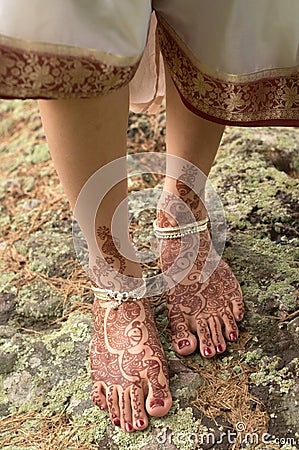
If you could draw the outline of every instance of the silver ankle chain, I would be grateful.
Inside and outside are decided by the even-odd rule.
[[[143,279],[143,284],[140,286],[132,290],[127,292],[113,291],[114,290],[100,288],[93,285],[91,288],[94,294],[95,298],[99,300],[105,304],[102,306],[108,307],[112,309],[116,309],[122,304],[129,301],[132,302],[138,301],[144,297],[146,292],[146,283]]]
[[[197,233],[206,230],[209,219],[207,217],[200,221],[195,222],[175,227],[162,228],[157,226],[157,220],[154,221],[153,224],[154,231],[157,238],[164,239],[172,239],[181,238],[188,235]]]

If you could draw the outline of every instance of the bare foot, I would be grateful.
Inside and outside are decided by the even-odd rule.
[[[195,334],[198,336],[200,351],[203,356],[208,358],[225,351],[226,347],[224,335],[228,341],[235,341],[238,337],[238,331],[237,322],[243,319],[244,307],[240,285],[228,265],[221,259],[216,268],[205,282],[199,282],[202,271],[210,268],[204,267],[210,250],[211,250],[209,261],[219,260],[218,256],[211,242],[209,231],[207,229],[196,235],[191,234],[183,238],[167,239],[160,239],[160,257],[162,272],[168,270],[171,276],[181,273],[182,269],[186,270],[184,278],[174,285],[166,294],[168,315],[171,328],[173,345],[176,352],[181,355],[188,355],[196,350],[198,343]],[[201,199],[179,178],[176,182],[176,194],[164,194],[160,203],[162,207],[158,210],[157,225],[162,228],[175,226],[179,223],[190,223],[190,220],[201,220],[207,215]],[[198,244],[199,236],[199,245],[196,257],[190,263],[190,255]],[[183,208],[181,199],[189,209],[189,213]],[[191,209],[193,217],[189,216]]]
[[[228,341],[235,341],[238,337],[238,331],[237,322],[243,319],[244,307],[240,285],[228,265],[221,259],[215,270],[204,283],[198,282],[211,245],[209,231],[200,232],[200,246],[197,257],[188,275],[166,293],[168,315],[171,327],[173,345],[176,352],[181,355],[191,354],[197,347],[197,340],[194,332],[198,335],[200,351],[203,356],[211,357],[226,350],[225,336]],[[164,240],[161,258],[162,271],[166,271],[173,265],[173,270],[176,271],[174,260],[180,251],[183,259],[184,250],[180,250],[181,246],[181,238]],[[193,237],[188,236],[189,244]]]
[[[103,410],[108,408],[111,420],[114,425],[122,427],[124,431],[143,430],[148,426],[148,414],[159,417],[166,415],[173,403],[169,389],[168,368],[160,341],[148,298],[135,301],[126,301],[115,309],[111,308],[107,302],[94,298],[94,334],[91,344],[90,353],[92,384],[92,401]],[[90,264],[90,277],[94,285],[120,292],[127,292],[137,287],[136,282],[140,281],[141,271],[139,265],[131,264],[120,252],[120,241],[112,236],[107,226],[99,226],[97,230],[102,257],[96,257]],[[127,278],[122,277],[126,273]]]
[[[146,411],[152,416],[164,416],[170,409],[172,402],[169,386],[167,366],[148,299],[144,299],[139,301],[123,303],[119,308],[115,310],[100,306],[99,302],[95,299],[94,308],[95,330],[90,349],[91,369],[93,386],[92,391],[92,401],[103,410],[108,407],[111,420],[117,426],[121,426],[125,431],[142,430],[148,426],[148,417]]]

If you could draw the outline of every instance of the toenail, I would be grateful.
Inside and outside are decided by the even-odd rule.
[[[216,349],[217,353],[222,353],[223,352],[223,348],[220,344],[218,345],[217,345]]]
[[[161,399],[157,399],[153,400],[150,404],[150,407],[153,408],[160,406],[164,407],[162,406],[164,406],[164,401]]]
[[[212,351],[208,348],[205,348],[203,352],[204,354],[204,356],[208,356],[211,355]]]
[[[243,316],[243,314],[242,314],[238,316],[238,320],[242,320]]]
[[[231,332],[229,336],[230,341],[234,341],[237,340],[237,334],[235,332]]]
[[[184,339],[184,340],[179,341],[178,344],[179,349],[181,349],[185,347],[190,345],[190,344],[189,340]]]
[[[137,426],[138,428],[139,426],[139,428],[144,426],[144,421],[140,419],[136,422]]]
[[[133,426],[129,423],[126,423],[125,426],[126,431],[130,432],[131,431],[133,430]]]
[[[113,420],[114,425],[116,426],[120,426],[120,419],[116,418]]]
[[[100,407],[100,410],[105,410],[105,408],[102,404]]]

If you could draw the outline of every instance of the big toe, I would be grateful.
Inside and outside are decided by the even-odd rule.
[[[226,349],[226,343],[223,334],[222,329],[222,325],[218,317],[212,316],[208,321],[208,323],[213,343],[217,354],[223,353]]]
[[[236,341],[238,339],[239,333],[237,325],[234,316],[233,312],[229,309],[227,309],[225,313],[224,315],[223,313],[222,319],[225,329],[225,335],[227,339],[228,340],[232,342]]]
[[[176,353],[183,356],[189,355],[195,351],[197,347],[197,340],[193,333],[191,332],[187,322],[186,322],[182,316],[180,321],[173,319],[170,314],[169,318],[171,326],[172,336],[172,341],[173,347]]]
[[[169,387],[168,379],[156,360],[151,366],[148,372],[148,395],[146,401],[146,409],[149,414],[156,417],[161,417],[167,414],[172,404],[172,399]]]
[[[156,396],[153,395],[153,392],[150,392],[147,398],[146,403],[146,409],[148,413],[152,416],[157,417],[161,417],[166,415],[171,407],[172,403],[172,398],[170,393],[169,391],[166,397],[161,393],[160,395]]]
[[[197,347],[197,340],[195,335],[191,332],[186,329],[184,332],[179,332],[172,335],[172,339],[173,347],[176,353],[183,356],[189,355],[193,353],[196,349]]]

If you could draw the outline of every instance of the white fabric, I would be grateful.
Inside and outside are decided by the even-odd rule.
[[[292,67],[299,65],[299,0],[170,0],[154,0],[153,4],[156,12],[163,17],[199,61],[212,70],[227,74],[249,74],[269,69]],[[147,46],[139,68],[130,85],[131,109],[135,112],[143,112],[156,113],[165,92],[165,82],[163,62],[160,55],[157,62],[155,35],[155,29],[156,21],[153,17]]]
[[[290,67],[299,63],[299,0],[153,0],[153,7],[171,26],[200,61],[212,69],[228,73],[243,74],[276,67]],[[33,41],[62,44],[95,49],[117,55],[139,58],[145,48],[152,6],[149,0],[0,0],[0,34]]]
[[[199,60],[208,67],[225,73],[246,74],[266,69],[282,67],[292,67],[299,64],[299,0],[160,0],[154,0],[155,8],[176,32]]]
[[[212,70],[232,74],[248,74],[267,69],[293,67],[299,64],[299,0],[152,0],[84,0],[0,0],[0,34],[21,39],[93,49],[121,56],[133,57],[138,61],[145,49],[142,61],[133,80],[130,85],[132,109],[137,112],[145,111],[150,107],[149,111],[154,112],[164,94],[164,71],[162,57],[156,52],[155,31],[156,22],[153,16],[148,42],[146,47],[152,7],[174,30],[199,61]]]
[[[151,0],[0,0],[0,34],[17,38],[34,41],[76,46],[95,49],[117,55],[132,57],[139,57],[143,52],[146,42],[151,12]]]

